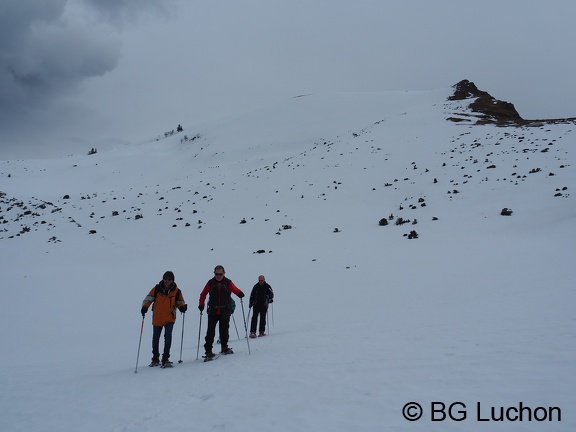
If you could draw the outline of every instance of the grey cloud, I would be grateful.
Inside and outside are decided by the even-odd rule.
[[[121,54],[118,30],[122,23],[134,19],[145,11],[152,11],[163,15],[174,0],[1,0],[0,5],[0,112],[17,107],[25,108],[30,104],[42,103],[45,99],[66,94],[87,78],[100,76],[114,69],[117,65]]]
[[[119,51],[117,41],[93,34],[76,26],[64,26],[48,24],[37,26],[30,32],[27,39],[18,46],[15,55],[2,65],[5,72],[5,78],[11,81],[12,85],[24,91],[37,92],[36,96],[43,96],[73,88],[77,84],[86,78],[101,75],[115,67],[119,58]]]
[[[49,0],[37,1],[3,0],[0,4],[0,43],[0,47],[3,55],[5,50],[14,44],[18,44],[18,40],[24,36],[29,32],[32,25],[38,22],[50,22],[60,17],[68,0]]]
[[[85,4],[91,7],[101,15],[104,19],[117,25],[121,25],[125,21],[129,22],[135,20],[141,13],[149,11],[161,15],[168,14],[175,0],[83,0]]]
[[[107,31],[103,31],[103,25],[82,26],[83,22],[70,22],[65,16],[66,0],[45,0],[32,2],[19,0],[3,0],[0,9],[0,76],[0,111],[26,109],[29,104],[41,104],[44,99],[63,94],[76,88],[78,84],[87,78],[99,76],[111,70],[117,65],[120,56],[119,41]]]
[[[121,39],[124,26],[131,23],[147,12],[165,16],[174,0],[0,0],[0,145],[4,147],[24,144],[26,134],[43,135],[35,130],[39,128],[61,130],[57,123],[58,118],[68,118],[77,117],[80,107],[73,108],[66,100],[67,96],[73,95],[86,80],[104,75],[117,67],[122,53]]]

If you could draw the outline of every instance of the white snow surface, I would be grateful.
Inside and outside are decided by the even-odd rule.
[[[480,126],[445,120],[463,103],[447,102],[452,87],[433,91],[302,95],[263,110],[184,131],[145,143],[93,154],[46,160],[0,161],[0,252],[3,304],[0,323],[3,333],[0,361],[0,428],[3,432],[38,431],[78,432],[217,431],[576,431],[576,282],[575,250],[576,238],[576,124],[555,124],[527,127]],[[248,295],[262,273],[275,291],[267,337],[246,341],[243,315],[249,316],[247,299],[238,304],[230,330],[233,354],[206,364],[197,359],[198,342],[201,356],[207,321],[197,308],[199,294],[217,264],[225,265],[227,276]],[[151,368],[151,313],[141,323],[141,301],[167,270],[172,270],[190,308],[184,316],[178,312],[172,349],[173,369]],[[421,420],[411,422],[403,418],[403,406],[416,401],[424,408]],[[441,421],[440,404],[453,405],[452,416]],[[502,409],[511,415],[503,421],[492,420]],[[525,407],[522,418],[514,420],[515,408]],[[501,216],[502,208],[514,210],[511,216]],[[399,216],[411,222],[396,226]],[[407,239],[412,230],[419,238]]]

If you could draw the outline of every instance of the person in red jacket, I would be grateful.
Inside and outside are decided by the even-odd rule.
[[[229,279],[225,277],[225,271],[223,265],[217,265],[214,270],[214,277],[207,282],[200,295],[198,307],[201,313],[204,310],[206,298],[209,294],[207,313],[208,317],[208,326],[205,338],[205,358],[209,359],[215,356],[212,350],[215,336],[216,326],[219,323],[219,329],[221,348],[221,353],[226,354],[233,354],[232,349],[228,347],[229,333],[229,324],[231,313],[231,293],[235,294],[240,298],[244,298],[244,293]]]
[[[164,273],[162,281],[152,288],[143,301],[141,311],[143,318],[147,312],[150,305],[154,304],[152,321],[153,329],[152,349],[153,355],[150,366],[156,366],[160,365],[160,361],[159,342],[162,331],[164,328],[164,348],[162,358],[162,367],[172,366],[172,362],[169,360],[173,329],[176,318],[176,309],[178,308],[180,312],[185,313],[187,309],[187,305],[184,300],[182,293],[174,281],[174,272],[168,271]]]

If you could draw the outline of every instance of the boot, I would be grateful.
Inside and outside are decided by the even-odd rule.
[[[222,354],[226,355],[231,354],[233,354],[233,350],[229,347],[223,347],[221,353]]]

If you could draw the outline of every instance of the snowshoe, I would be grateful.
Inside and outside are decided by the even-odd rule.
[[[211,352],[210,353],[206,353],[203,357],[205,362],[211,361],[219,357],[215,354]]]

